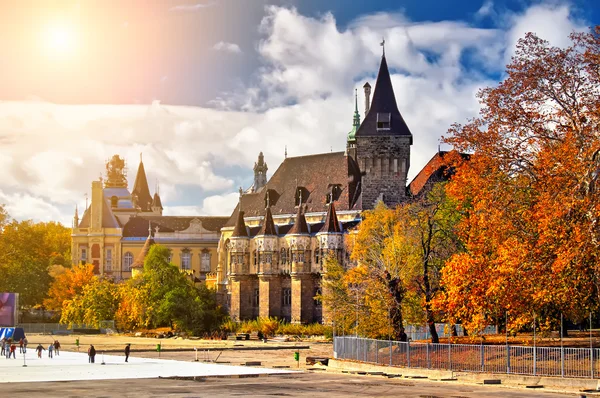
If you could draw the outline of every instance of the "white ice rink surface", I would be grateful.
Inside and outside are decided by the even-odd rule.
[[[23,355],[17,352],[16,359],[7,359],[3,356],[0,357],[0,383],[24,382],[63,381],[116,379],[133,379],[167,377],[220,376],[274,374],[291,373],[286,370],[202,363],[199,362],[130,357],[128,363],[124,363],[124,356],[114,355],[104,355],[105,365],[101,365],[104,357],[100,351],[96,356],[96,363],[92,364],[88,363],[87,353],[61,351],[60,356],[56,356],[52,359],[48,358],[48,352],[44,351],[41,359],[37,358],[37,354],[33,349],[28,349],[25,360],[27,366],[23,367],[24,362]]]

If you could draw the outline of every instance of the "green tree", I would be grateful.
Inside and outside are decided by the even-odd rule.
[[[91,283],[84,286],[82,292],[71,299],[64,302],[62,310],[61,323],[69,324],[82,323],[96,325],[103,320],[114,320],[116,312],[119,306],[120,299],[118,293],[118,287],[112,280],[103,278],[94,277]]]

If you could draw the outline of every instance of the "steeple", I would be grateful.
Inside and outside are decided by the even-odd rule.
[[[383,55],[381,61],[373,96],[368,113],[356,133],[356,137],[363,136],[397,136],[401,135],[410,137],[410,144],[412,144],[412,135],[400,113],[397,104],[385,55]]]
[[[289,234],[308,234],[309,232],[308,227],[305,216],[302,210],[302,206],[301,203],[298,207],[298,209],[295,222],[291,229],[290,228]]]
[[[267,193],[267,205],[264,220],[258,235],[277,235],[272,215],[270,208],[270,203],[269,196]]]
[[[140,153],[140,162],[138,170],[131,195],[136,197],[136,203],[140,208],[143,211],[147,212],[152,211],[152,205],[153,199],[150,193],[146,175],[144,165],[142,160],[142,156]]]
[[[357,95],[357,91],[355,88],[355,108],[353,118],[353,126],[351,130],[347,136],[347,154],[355,159],[356,159],[356,133],[360,125],[360,115],[358,111]]]
[[[341,233],[342,231],[337,216],[335,209],[334,201],[331,201],[329,205],[328,211],[326,217],[325,222],[323,226],[319,232],[324,233]]]
[[[253,192],[257,192],[265,186],[267,182],[267,173],[268,167],[264,160],[264,156],[262,150],[259,154],[258,159],[254,166],[254,177]],[[287,152],[287,147],[286,150]]]
[[[77,205],[76,205],[74,217],[73,222],[73,228],[77,228],[79,224],[78,208]]]

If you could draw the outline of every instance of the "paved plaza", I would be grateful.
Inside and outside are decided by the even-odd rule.
[[[290,373],[286,370],[226,365],[152,358],[130,357],[128,363],[124,363],[125,357],[120,355],[103,355],[100,351],[96,356],[96,363],[92,364],[88,362],[87,352],[75,352],[61,351],[59,356],[48,358],[48,351],[44,351],[41,359],[37,358],[37,354],[31,347],[25,355],[17,353],[16,359],[0,357],[0,383],[64,381],[117,379],[137,379],[171,377],[261,375]]]

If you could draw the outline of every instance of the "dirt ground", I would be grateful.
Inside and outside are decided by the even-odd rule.
[[[284,367],[304,369],[312,367],[306,364],[306,356],[332,357],[332,343],[308,340],[293,342],[269,341],[265,343],[253,340],[245,341],[197,340],[178,338],[167,338],[161,339],[129,336],[116,334],[110,335],[62,335],[28,334],[29,348],[34,347],[41,343],[46,346],[56,339],[61,343],[61,350],[86,352],[91,343],[100,355],[103,351],[114,353],[123,350],[127,343],[131,344],[131,356],[136,356],[150,358],[158,358],[159,354],[156,350],[156,344],[161,344],[160,358],[192,361],[196,359],[196,354],[200,361],[214,361],[236,365],[244,364],[249,361],[259,361],[264,367]],[[295,361],[294,354],[298,350],[300,354],[300,361]],[[79,338],[79,349],[75,343]],[[296,348],[306,346],[310,348]]]

